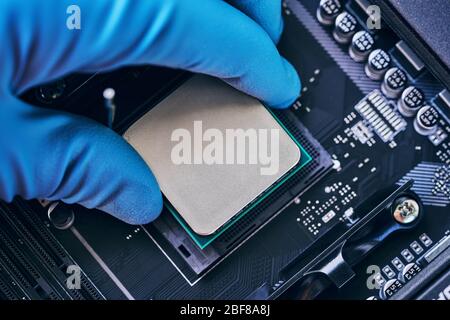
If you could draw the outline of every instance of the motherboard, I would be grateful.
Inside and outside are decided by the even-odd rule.
[[[302,80],[302,95],[289,109],[272,111],[274,116],[302,148],[302,160],[297,169],[246,210],[244,215],[235,217],[216,233],[208,236],[194,235],[168,204],[157,220],[147,225],[130,226],[97,210],[90,210],[77,205],[53,204],[46,201],[15,199],[13,203],[0,202],[0,299],[338,299],[450,299],[450,93],[437,73],[429,69],[417,52],[384,21],[371,21],[371,2],[366,0],[287,0],[283,5],[285,28],[278,47],[282,55],[294,65]],[[117,111],[113,129],[121,134],[191,76],[186,72],[150,66],[126,67],[106,74],[74,74],[28,91],[22,96],[24,100],[46,108],[59,108],[105,123],[103,91],[114,87]],[[67,281],[77,271],[81,279],[76,289],[70,288]]]

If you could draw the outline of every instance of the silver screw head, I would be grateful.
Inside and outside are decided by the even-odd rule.
[[[407,224],[411,223],[417,219],[419,215],[420,209],[418,202],[416,200],[409,198],[405,198],[403,199],[399,199],[402,200],[398,202],[395,208],[393,215],[396,221],[402,224]]]

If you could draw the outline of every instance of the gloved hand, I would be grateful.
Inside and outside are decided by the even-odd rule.
[[[29,0],[25,1],[1,0],[0,5],[0,38],[2,42],[0,59],[0,198],[10,202],[16,194],[28,199],[39,198],[80,204],[88,208],[98,208],[128,223],[137,224],[150,222],[161,212],[162,198],[156,180],[148,167],[132,147],[110,129],[88,119],[64,112],[35,107],[18,100],[17,96],[32,86],[55,79],[75,71],[103,71],[134,64],[151,64],[184,69],[220,77],[228,83],[276,108],[286,107],[294,101],[300,90],[299,78],[292,66],[280,56],[275,45],[282,31],[281,0],[134,0]],[[73,3],[81,8],[81,30],[70,30],[66,27],[67,9]]]

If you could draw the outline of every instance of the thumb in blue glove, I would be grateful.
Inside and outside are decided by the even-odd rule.
[[[275,45],[282,31],[281,0],[235,0],[226,2],[219,0],[188,1],[184,0],[80,0],[75,3],[81,8],[81,30],[67,30],[66,25],[66,9],[74,1],[49,0],[45,1],[33,0],[22,2],[8,0],[0,2],[0,32],[4,47],[0,54],[0,197],[9,202],[18,194],[26,199],[39,198],[80,204],[88,208],[98,208],[128,223],[139,224],[152,221],[162,210],[162,198],[156,180],[150,170],[134,149],[110,129],[88,119],[63,112],[31,106],[17,99],[17,95],[35,85],[55,79],[75,71],[104,71],[132,64],[151,64],[183,69],[217,76],[238,89],[258,98],[274,108],[288,107],[296,98],[300,90],[299,78],[292,66],[280,56]]]

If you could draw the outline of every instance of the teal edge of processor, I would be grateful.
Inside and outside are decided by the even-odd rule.
[[[273,192],[286,182],[290,178],[313,159],[292,134],[272,111],[268,107],[267,109],[286,132],[297,145],[301,152],[300,163],[266,191],[263,195],[259,197],[246,208],[241,211],[240,213],[225,224],[217,231],[213,234],[206,236],[202,236],[197,234],[190,228],[172,205],[166,200],[164,203],[166,207],[169,211],[185,230],[196,244],[202,249],[206,248],[210,244],[245,215],[259,204]]]

